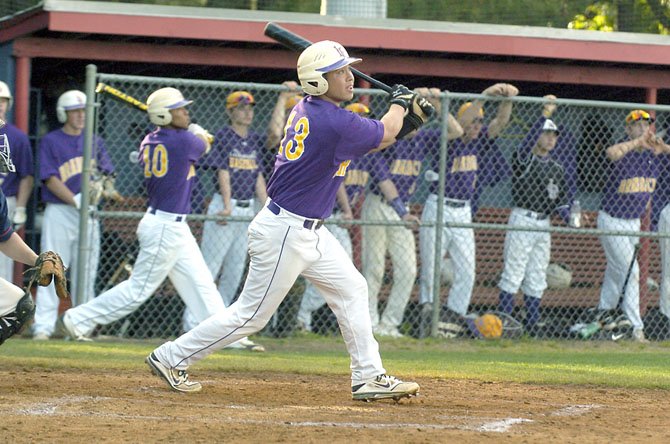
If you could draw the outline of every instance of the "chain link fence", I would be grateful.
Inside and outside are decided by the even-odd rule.
[[[665,156],[641,156],[622,169],[606,157],[606,148],[627,139],[625,119],[631,110],[641,108],[655,113],[657,133],[667,129],[669,107],[557,99],[552,119],[559,131],[555,148],[546,155],[560,165],[562,183],[520,187],[518,180],[526,170],[515,163],[530,134],[542,135],[544,99],[519,96],[507,102],[483,95],[442,92],[439,98],[442,112],[417,134],[381,155],[349,165],[346,181],[354,217],[350,222],[337,210],[327,225],[350,250],[354,262],[367,278],[371,295],[371,311],[378,335],[473,337],[482,332],[473,324],[477,315],[497,310],[504,323],[504,334],[515,335],[524,332],[538,338],[615,339],[630,337],[643,320],[648,339],[667,339],[667,318],[660,313],[661,259],[659,243],[668,236],[655,230],[667,198]],[[217,170],[199,165],[188,224],[200,244],[211,252],[205,256],[226,304],[234,300],[241,290],[246,270],[246,247],[238,239],[246,235],[246,227],[262,204],[257,197],[237,196],[237,189],[248,188],[247,183],[236,183],[234,170],[257,164],[266,180],[271,173],[277,138],[268,134],[279,95],[287,89],[280,85],[222,82],[99,74],[97,79],[141,101],[159,87],[174,86],[195,103],[189,108],[192,119],[215,135],[230,125],[233,108],[226,108],[226,99],[235,91],[247,91],[254,98],[253,116],[241,126],[237,115],[236,128],[248,126],[247,142],[258,146],[255,163],[229,161],[234,210],[231,216],[222,219]],[[123,203],[103,202],[95,214],[102,226],[100,267],[96,279],[97,294],[129,277],[138,247],[135,230],[147,207],[142,168],[136,162],[140,140],[153,129],[145,114],[106,94],[98,94],[95,132],[104,139],[117,172],[116,187],[125,198]],[[183,330],[184,304],[168,280],[142,307],[124,319],[104,327],[97,333],[138,338],[175,336]],[[263,334],[283,337],[305,329],[320,334],[338,334],[335,317],[311,285],[299,279]],[[483,100],[483,116],[463,130],[476,141],[464,145],[463,138],[450,140],[443,129],[447,111],[456,116],[464,103]],[[380,118],[388,108],[385,92],[357,89],[354,100],[368,105],[371,117]],[[653,205],[627,209],[608,203],[618,192],[639,197],[656,189]],[[392,182],[410,213],[422,221],[421,226],[403,221],[385,191],[387,180]],[[561,210],[542,212],[523,204],[545,194]],[[581,228],[572,228],[567,222],[576,201],[581,207]],[[508,122],[501,122],[501,111],[510,101],[513,108]],[[601,208],[609,208],[611,220],[604,222]],[[607,182],[618,177],[613,195]],[[501,297],[501,286],[513,297]],[[634,251],[637,259],[628,274]]]

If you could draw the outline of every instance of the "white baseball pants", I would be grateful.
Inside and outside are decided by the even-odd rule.
[[[87,303],[68,310],[68,315],[77,329],[84,334],[90,334],[97,325],[105,325],[120,319],[134,311],[154,293],[167,276],[198,323],[220,310],[224,310],[224,305],[185,218],[178,223],[174,218],[178,215],[157,211],[155,214],[146,213],[138,225],[137,234],[140,246],[140,250],[129,279],[119,284]]]
[[[73,306],[81,305],[93,298],[95,294],[95,284],[100,252],[100,228],[98,219],[88,218],[88,243],[90,247],[88,254],[88,259],[84,269],[86,278],[82,301],[76,301],[77,287],[77,278],[79,255],[79,210],[72,206],[64,204],[47,203],[45,211],[41,239],[41,251],[51,250],[57,252],[61,257],[65,266],[69,269],[72,301]],[[59,302],[54,286],[38,287],[36,295],[36,310],[33,327],[33,334],[45,334],[49,336],[54,332],[58,314]]]
[[[203,226],[203,232],[201,244],[202,254],[212,276],[216,279],[220,271],[220,278],[218,282],[218,288],[226,306],[230,305],[235,296],[244,272],[247,256],[247,233],[249,222],[229,222],[225,225],[218,224],[214,221],[206,221]],[[236,200],[231,198],[232,211],[231,216],[238,217],[253,217],[255,213],[255,206],[252,199],[250,206],[244,208],[236,206]],[[207,211],[207,215],[213,215],[224,210],[225,208],[221,194],[215,193]]]
[[[368,284],[369,309],[373,328],[380,323],[390,327],[398,327],[402,322],[404,314],[417,275],[416,252],[416,246],[413,232],[403,226],[392,226],[364,225],[362,231],[362,272]],[[363,203],[362,212],[362,219],[368,221],[390,221],[397,222],[401,220],[397,213],[379,195],[368,193]],[[378,312],[378,295],[381,287],[385,269],[386,251],[388,251],[393,265],[393,284],[382,315]]]
[[[623,287],[634,253],[635,245],[640,241],[638,236],[601,236],[600,240],[604,250],[607,261],[598,309],[608,310],[616,308],[619,302]],[[643,323],[641,319],[639,301],[639,266],[636,258],[622,300],[622,310],[635,329],[643,329]],[[604,230],[610,230],[640,232],[640,219],[622,219],[613,217],[603,211],[599,211],[597,221],[597,228]]]
[[[551,246],[551,236],[549,232],[533,231],[507,231],[504,246],[504,263],[503,272],[499,284],[501,290],[511,294],[516,294],[520,286],[524,294],[539,299],[547,287],[546,272],[550,260]],[[528,216],[529,210],[514,208],[511,212],[508,225],[516,227],[549,228],[550,224],[549,218],[541,220]]]
[[[0,278],[0,317],[4,316],[14,311],[18,302],[25,294],[21,288],[2,278]]]
[[[0,278],[7,280],[9,282],[13,282],[14,265],[14,261],[10,258],[4,254],[0,254]],[[10,197],[6,197],[7,203],[8,216],[11,223],[11,219],[16,207],[16,197],[12,196]]]
[[[452,310],[462,315],[467,314],[473,290],[475,277],[475,243],[474,230],[467,228],[452,228],[445,226],[442,233],[442,242],[440,248],[442,258],[448,250],[454,269],[454,280],[450,290],[447,305]],[[420,288],[420,304],[433,302],[433,283],[435,267],[436,227],[421,226],[420,231],[420,249],[421,265]],[[472,223],[471,208],[469,202],[461,207],[455,207],[444,203],[444,223]],[[430,193],[424,205],[422,216],[422,223],[435,222],[437,217],[437,195]]]
[[[666,317],[670,318],[670,238],[659,238],[662,266],[660,297],[660,310]],[[658,227],[658,232],[663,233],[670,234],[670,205],[666,205],[661,212]]]
[[[303,327],[309,331],[312,329],[312,313],[317,310],[326,303],[325,299],[319,292],[314,285],[307,281],[305,291],[302,298],[297,317],[298,321]],[[342,246],[347,254],[350,259],[353,253],[352,244],[348,229],[334,224],[329,224],[328,229],[331,233]],[[332,215],[329,220],[334,221],[339,220],[339,215]]]
[[[352,382],[358,382],[385,373],[376,341],[373,336],[367,303],[367,285],[364,278],[356,269],[343,248],[326,227],[308,229],[304,227],[305,219],[282,209],[276,215],[265,206],[250,224],[249,233],[250,268],[242,293],[230,307],[220,311],[174,341],[165,343],[154,351],[159,360],[173,368],[184,369],[201,359],[235,341],[258,331],[265,326],[297,278],[301,273],[314,284],[324,297],[336,316],[351,360]]]

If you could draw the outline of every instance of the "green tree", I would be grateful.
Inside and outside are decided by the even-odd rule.
[[[600,1],[587,6],[584,13],[577,14],[567,26],[571,29],[580,29],[604,31],[617,31],[668,34],[670,29],[670,0],[612,0],[610,1]]]

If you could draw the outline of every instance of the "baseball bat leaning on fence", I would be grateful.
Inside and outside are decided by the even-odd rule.
[[[640,247],[640,243],[637,243],[634,248],[634,252],[627,271],[619,296],[619,306],[623,307],[625,299],[625,294]],[[592,336],[603,328],[605,318],[601,317],[592,322],[584,325],[579,331],[579,335],[584,339],[587,339]],[[612,336],[611,339],[617,341],[619,337]]]
[[[310,41],[280,26],[273,22],[268,22],[265,28],[264,34],[288,48],[295,51],[300,52],[312,44]],[[350,68],[352,73],[357,77],[366,81],[372,85],[387,92],[391,92],[392,88],[388,85],[354,68]]]

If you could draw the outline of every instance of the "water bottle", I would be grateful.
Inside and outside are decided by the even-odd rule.
[[[588,339],[596,333],[601,329],[601,325],[600,322],[596,321],[585,325],[584,327],[580,329],[579,334],[579,336],[583,339]]]
[[[581,227],[581,208],[579,200],[575,200],[571,206],[569,222],[570,227],[579,228]]]

